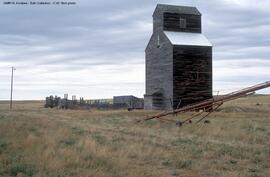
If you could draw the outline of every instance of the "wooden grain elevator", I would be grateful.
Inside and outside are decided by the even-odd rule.
[[[212,45],[202,33],[202,29],[201,14],[196,7],[178,6],[158,4],[153,15],[153,33],[145,51],[146,65],[146,93],[144,97],[144,105],[145,109],[162,109],[166,110],[184,106],[207,99],[212,98]]]

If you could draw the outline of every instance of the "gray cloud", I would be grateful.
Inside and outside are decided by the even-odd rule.
[[[144,50],[152,32],[152,16],[156,3],[164,3],[197,6],[203,15],[203,30],[205,34],[214,45],[215,79],[215,89],[227,88],[236,88],[263,81],[270,77],[269,70],[270,21],[269,2],[261,1],[254,4],[253,1],[215,0],[204,1],[192,0],[177,1],[173,0],[150,1],[140,0],[136,1],[126,0],[109,1],[101,0],[79,0],[76,6],[63,7],[43,6],[10,6],[0,5],[0,72],[0,99],[8,99],[10,66],[16,66],[16,82],[15,99],[40,99],[49,94],[61,94],[68,92],[87,97],[111,97],[118,94],[133,94],[139,96],[144,95]],[[270,93],[269,89],[263,92]]]

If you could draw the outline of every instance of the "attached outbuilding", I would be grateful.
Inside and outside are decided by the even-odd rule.
[[[201,14],[196,7],[177,6],[158,4],[153,15],[153,33],[145,51],[146,63],[146,93],[144,97],[144,109],[174,109],[207,99],[212,98],[212,45],[202,33],[201,22]]]

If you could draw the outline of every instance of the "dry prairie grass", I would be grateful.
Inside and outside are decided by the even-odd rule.
[[[124,110],[108,111],[86,110],[67,110],[45,109],[42,102],[15,102],[14,111],[8,111],[8,102],[0,102],[0,176],[28,176],[37,177],[44,176],[59,177],[64,176],[123,177],[155,177],[159,176],[204,177],[270,177],[270,96],[251,96],[226,104],[217,112],[209,117],[211,124],[192,124],[179,128],[172,124],[165,124],[155,120],[136,125],[135,120],[155,112],[143,111],[128,112]],[[178,115],[181,117],[186,115]]]

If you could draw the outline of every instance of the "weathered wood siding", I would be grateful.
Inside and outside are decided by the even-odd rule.
[[[158,13],[154,16],[153,17],[153,34],[159,33],[163,31],[163,15]]]
[[[130,95],[128,96],[114,96],[113,98],[113,102],[114,108],[128,108],[139,109],[143,109],[143,99],[135,97],[135,96]]]
[[[153,34],[145,50],[146,64],[146,93],[144,99],[144,105],[145,109],[172,109],[171,100],[175,109],[181,99],[182,100],[181,107],[190,104],[212,97],[212,47],[194,46],[183,46],[181,41],[174,43],[167,38],[164,31],[183,32],[193,33],[190,35],[195,35],[194,33],[201,33],[201,14],[196,7],[175,6],[165,5],[158,5],[153,15]],[[180,18],[181,20],[182,27],[180,25]],[[182,22],[186,20],[186,24]]]
[[[163,94],[164,100],[162,107],[155,107],[151,101],[145,101],[145,109],[170,109],[171,105],[170,101],[173,97],[173,48],[170,42],[167,38],[163,32],[159,33],[155,33],[153,34],[145,52],[146,54],[146,95],[151,95],[155,92],[160,89],[164,91],[164,96]],[[158,36],[159,34],[160,47],[157,46],[158,42]]]
[[[201,16],[197,15],[191,15],[172,13],[164,13],[163,17],[164,19],[164,24],[163,22],[164,27],[163,27],[165,31],[171,31],[186,32],[190,32],[201,33]],[[180,28],[180,18],[186,19],[186,28]]]
[[[173,49],[174,50],[173,55],[173,87],[174,107],[176,108],[181,99],[181,107],[190,104],[207,99],[212,98],[212,47],[194,46],[174,46]]]

